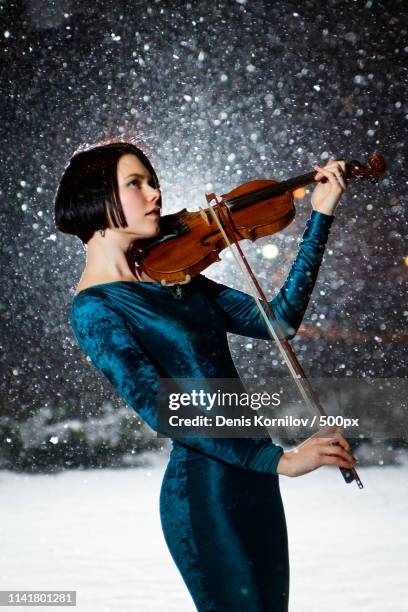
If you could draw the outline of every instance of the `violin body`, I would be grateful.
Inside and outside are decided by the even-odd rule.
[[[293,201],[293,194],[289,191],[269,199],[261,200],[247,207],[240,208],[236,205],[232,205],[230,209],[232,213],[236,233],[238,239],[248,239],[252,241],[265,236],[271,235],[280,231],[287,227],[294,219],[296,212]],[[256,192],[268,187],[280,184],[276,181],[270,180],[253,180],[238,187],[226,194],[221,195],[222,201],[227,202],[238,200],[242,196]]]
[[[228,246],[208,209],[192,213],[184,209],[177,213],[164,216],[161,220],[161,231],[158,238],[144,242],[140,264],[145,273],[155,280],[167,284],[188,282],[193,277],[215,262],[220,260],[220,253]],[[232,223],[236,240],[248,239],[252,241],[281,231],[291,223],[296,214],[291,191],[281,195],[266,199],[262,199],[249,206],[228,208],[228,203],[261,190],[279,184],[276,180],[252,180],[221,196],[221,201],[213,206],[215,213],[222,207]],[[173,228],[173,232],[165,229],[167,227]]]

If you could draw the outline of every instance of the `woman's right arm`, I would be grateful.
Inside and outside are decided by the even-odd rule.
[[[76,298],[71,311],[71,325],[78,343],[94,364],[109,380],[117,392],[153,430],[158,431],[157,393],[160,379],[159,369],[135,337],[125,319],[100,296],[88,295]],[[178,442],[206,455],[220,460],[232,465],[257,472],[276,474],[276,467],[284,451],[282,447],[273,443],[269,438],[218,438],[184,437],[177,438]],[[163,435],[169,434],[162,430]]]

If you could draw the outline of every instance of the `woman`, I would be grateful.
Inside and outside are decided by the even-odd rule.
[[[177,291],[152,280],[138,267],[135,256],[140,241],[158,235],[161,207],[161,195],[156,172],[142,150],[131,143],[103,142],[75,153],[64,171],[55,200],[55,224],[60,231],[78,236],[86,246],[87,262],[72,302],[71,323],[77,342],[123,398],[157,432],[156,392],[160,378],[239,378],[228,349],[227,332],[268,339],[268,334],[251,296],[198,275],[187,285],[180,285]],[[328,464],[349,468],[355,464],[347,442],[339,433],[322,437],[311,437],[295,449],[287,451],[265,438],[175,438],[160,493],[160,512],[164,537],[199,612],[233,612],[240,610],[255,612],[282,612],[288,609],[289,571],[286,524],[277,475],[298,476]],[[312,196],[312,209],[296,259],[280,292],[270,303],[286,338],[293,338],[304,316],[316,279],[336,207],[346,187],[343,161],[330,160],[325,167],[315,166],[317,179],[327,177],[328,181],[315,187]]]

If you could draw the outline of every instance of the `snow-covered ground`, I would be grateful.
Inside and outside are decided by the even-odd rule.
[[[56,475],[27,475],[0,471],[1,528],[0,570],[1,590],[77,590],[77,611],[96,612],[194,612],[195,608],[168,551],[161,531],[158,502],[161,481],[166,462],[165,457],[152,457],[144,467],[125,470],[66,471]],[[350,612],[408,612],[408,468],[404,467],[359,468],[365,487],[361,492],[355,484],[345,485],[337,468],[324,468],[298,479],[281,478],[281,487],[285,505],[289,532],[291,565],[291,612],[315,612],[346,610]],[[35,607],[36,610],[56,610],[56,607]]]

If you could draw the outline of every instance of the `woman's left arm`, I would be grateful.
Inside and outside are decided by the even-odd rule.
[[[330,231],[334,218],[333,214],[342,194],[347,189],[343,173],[345,166],[345,161],[330,160],[324,168],[315,165],[317,171],[316,180],[325,176],[329,179],[326,184],[318,183],[312,194],[312,212],[307,222],[297,255],[284,284],[277,295],[269,303],[285,338],[293,339],[304,317],[317,277]],[[253,297],[245,293],[207,279],[210,284],[214,299],[225,315],[226,329],[229,332],[260,339],[270,339],[264,320],[259,312]],[[271,324],[276,328],[272,319]]]

